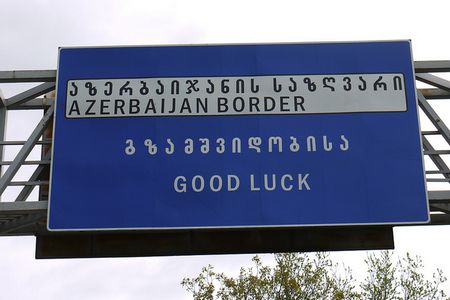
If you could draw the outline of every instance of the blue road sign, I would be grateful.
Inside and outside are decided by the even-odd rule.
[[[60,48],[48,226],[49,230],[96,230],[303,226],[420,223],[429,220],[410,42],[406,41],[348,43],[220,45],[135,47]]]

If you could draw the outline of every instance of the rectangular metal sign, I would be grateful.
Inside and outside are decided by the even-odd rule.
[[[219,45],[132,47],[60,48],[48,225],[49,230],[100,230],[265,227],[419,223],[429,220],[411,53],[410,41],[348,43]]]

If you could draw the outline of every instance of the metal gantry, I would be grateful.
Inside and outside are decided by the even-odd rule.
[[[49,172],[51,157],[52,133],[52,126],[55,100],[54,95],[56,76],[56,70],[35,70],[31,71],[0,71],[0,166],[2,170],[0,180],[0,236],[34,235],[46,234],[46,224],[48,201]],[[431,219],[430,225],[443,224],[450,224],[450,171],[449,167],[450,147],[450,131],[444,120],[440,116],[450,115],[450,82],[443,77],[450,75],[450,61],[419,61],[414,63],[418,88],[417,92],[419,105],[423,113],[422,118],[422,136]],[[30,133],[28,139],[23,141],[6,140],[6,129],[8,125],[8,113],[14,111],[18,113],[24,110],[33,110],[41,112],[42,118]],[[24,83],[37,83],[35,86],[8,98],[3,97],[1,92],[2,84],[19,85]],[[34,166],[34,170],[27,173],[28,180],[15,180],[17,174],[22,167],[30,165]],[[14,159],[10,160],[4,160],[5,149],[12,146],[16,147],[20,146],[20,150],[13,153]],[[12,198],[4,191],[11,187],[21,187],[20,192]],[[33,149],[40,151],[40,160],[31,160],[27,159]],[[38,196],[33,198],[32,190],[39,188]],[[22,128],[14,128],[16,132]]]

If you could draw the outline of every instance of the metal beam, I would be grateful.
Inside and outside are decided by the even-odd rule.
[[[450,191],[446,190],[448,191],[430,191],[429,190],[428,195],[430,206],[430,210],[443,212],[447,214],[450,214]]]
[[[429,182],[449,182],[450,184],[450,179],[446,178],[426,178],[426,181]]]
[[[8,109],[17,106],[37,97],[47,93],[55,89],[55,83],[53,82],[46,82],[21,93],[10,98],[6,100],[6,105]]]
[[[430,210],[433,211],[438,211],[443,212],[447,214],[450,214],[450,191],[429,191],[428,194],[430,205]]]
[[[20,167],[23,162],[29,154],[35,145],[37,141],[41,136],[53,115],[54,110],[54,106],[51,106],[47,111],[41,120],[32,133],[27,141],[18,153],[15,158],[12,164],[8,168],[5,173],[0,179],[0,195],[2,194]]]
[[[450,61],[448,60],[442,60],[438,61],[415,61],[414,64],[414,68],[416,73],[425,73],[434,72],[432,73],[441,72],[450,72]]]
[[[26,161],[22,162],[22,165],[49,165],[50,163],[50,161],[48,160],[35,160],[31,161]],[[14,162],[12,161],[2,161],[4,162],[0,162],[0,165],[10,165]]]
[[[450,174],[450,170],[434,170],[430,171],[427,171],[424,173],[429,174]]]
[[[449,202],[450,204],[450,191],[429,191],[428,193],[428,197],[430,201],[431,202],[442,201]]]
[[[48,201],[30,201],[26,202],[0,202],[0,209],[1,215],[21,215],[25,212],[29,214],[32,213],[43,212],[47,212],[48,205]]]
[[[421,134],[424,135],[440,135],[440,132],[436,130],[432,130],[434,131],[422,131]]]
[[[443,155],[450,154],[450,150],[431,150],[429,151],[424,151],[423,154],[426,155]]]
[[[32,186],[32,187],[40,185],[49,185],[49,181],[48,180],[44,181],[32,181],[26,180],[28,181],[11,181],[9,184],[9,186]]]
[[[12,233],[25,227],[31,226],[36,227],[37,223],[45,220],[48,214],[39,212],[40,213],[30,214],[24,215],[11,221],[7,222],[1,226],[0,230],[0,234],[5,234]]]
[[[153,256],[215,254],[257,253],[267,253],[297,251],[303,252],[314,251],[329,251],[381,249],[394,249],[394,240],[392,227],[386,226],[345,226],[341,227],[274,228],[248,229],[210,230],[191,230],[113,233],[108,232],[86,233],[52,233],[36,234],[36,258],[77,258],[102,257]]]
[[[18,202],[25,201],[29,196],[33,190],[35,186],[24,186],[18,196],[17,196],[15,201]],[[42,179],[41,176],[46,168],[46,166],[41,164],[35,170],[29,179],[29,181],[36,181],[40,179]],[[43,160],[50,160],[51,152],[52,151],[48,151],[46,155],[43,158]]]
[[[14,71],[0,71],[0,83],[8,83],[12,82],[16,83],[25,82],[56,82],[56,70],[16,70]]]
[[[25,141],[2,141],[4,142],[0,142],[0,145],[23,145],[27,142]],[[52,141],[50,140],[43,140],[45,141],[40,140],[35,143],[38,145],[48,145],[52,144]]]
[[[447,214],[443,213],[441,214],[431,214],[430,216],[431,218],[431,222],[428,224],[431,225],[449,225],[450,223],[450,214]]]

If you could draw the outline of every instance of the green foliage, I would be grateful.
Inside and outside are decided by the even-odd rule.
[[[378,257],[373,254],[369,254],[365,260],[367,268],[367,275],[364,281],[361,285],[362,292],[361,293],[364,299],[380,300],[383,299],[399,299],[395,296],[397,295],[398,283],[396,279],[396,267],[392,262],[392,253],[384,250]]]
[[[392,258],[392,252],[384,251],[377,255],[370,253],[365,261],[369,272],[361,285],[362,290],[361,294],[364,299],[381,300],[387,299],[398,300],[428,300],[449,299],[440,287],[447,279],[443,274],[442,270],[437,269],[437,272],[433,274],[433,281],[427,280],[422,272],[423,266],[421,258],[417,256],[413,258],[410,254],[395,263]]]
[[[440,287],[447,280],[439,268],[433,275],[433,281],[427,280],[422,272],[423,264],[420,257],[412,257],[408,254],[404,259],[394,262],[390,251],[383,251],[378,254],[369,254],[365,260],[367,268],[367,275],[360,284],[353,278],[351,270],[333,262],[327,253],[318,253],[314,255],[302,253],[293,253],[275,254],[275,266],[264,265],[259,256],[252,257],[252,267],[246,268],[241,268],[239,274],[235,277],[216,272],[211,265],[205,266],[197,277],[183,279],[182,286],[192,294],[194,300],[311,300],[315,299],[336,300],[370,299],[375,300],[426,300],[449,299]]]

